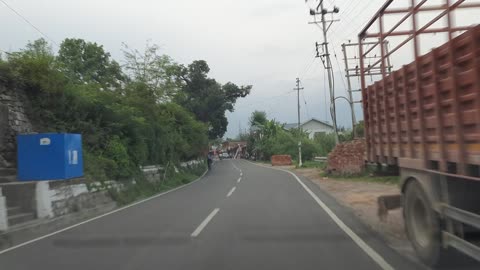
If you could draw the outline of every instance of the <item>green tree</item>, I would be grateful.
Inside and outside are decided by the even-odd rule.
[[[314,139],[315,143],[318,147],[319,152],[317,153],[321,156],[326,156],[332,151],[335,146],[335,138],[333,133],[316,133]]]
[[[102,48],[104,47],[96,43],[88,42],[82,39],[70,39],[66,38],[61,44],[58,56],[58,61],[62,63],[63,69],[67,76],[78,83],[97,83],[106,88],[110,88],[119,86],[120,82],[124,80],[120,65],[116,61],[111,59],[111,55]]]
[[[262,111],[253,111],[249,119],[249,123],[251,127],[254,126],[262,126],[268,121],[267,117],[266,112]]]
[[[11,81],[18,85],[24,85],[28,92],[38,94],[41,92],[57,93],[62,91],[66,82],[65,77],[59,70],[59,66],[49,44],[43,38],[27,43],[25,48],[18,52],[11,53],[7,56],[8,66],[5,71],[5,76],[9,77]]]
[[[214,79],[207,76],[210,69],[205,61],[201,60],[192,62],[188,67],[180,66],[177,70],[177,74],[182,82],[182,87],[175,97],[175,101],[190,111],[201,121],[208,124],[209,128],[209,139],[221,138],[226,132],[228,122],[224,112],[234,110],[234,105],[237,99],[247,96],[250,92],[252,86],[238,86],[230,82],[222,86]]]
[[[10,54],[4,59],[0,60],[0,84],[13,84],[18,88],[23,88],[31,102],[31,117],[39,132],[69,132],[82,133],[86,175],[96,181],[109,179],[120,180],[129,180],[139,175],[139,165],[156,164],[170,164],[203,156],[208,144],[208,127],[215,119],[214,115],[203,123],[188,109],[176,103],[169,97],[170,89],[182,90],[185,82],[178,76],[180,67],[167,57],[142,59],[136,63],[143,63],[143,67],[155,69],[142,74],[140,69],[127,69],[124,74],[120,67],[101,46],[81,40],[67,39],[62,44],[61,52],[57,58],[45,40],[41,39],[30,43],[22,50]],[[226,109],[233,109],[237,87],[231,83],[223,86],[215,83],[210,89],[216,89],[223,98],[217,101],[214,94],[206,100],[205,105],[223,108],[222,114],[213,110],[218,115],[223,116]],[[221,125],[226,125],[226,118],[218,120]],[[205,101],[193,94],[196,100]]]
[[[145,85],[145,89],[149,91],[152,97],[155,102],[165,102],[170,100],[180,87],[180,83],[179,79],[176,75],[179,73],[180,67],[168,56],[160,53],[160,47],[157,45],[147,43],[145,50],[141,52],[135,49],[131,49],[128,45],[123,44],[124,48],[123,51],[125,59],[125,63],[124,67],[127,73],[135,83]]]

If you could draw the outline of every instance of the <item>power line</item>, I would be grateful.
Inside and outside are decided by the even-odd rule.
[[[300,73],[298,73],[297,77],[302,78],[307,76],[309,71],[310,71],[314,63],[315,59],[313,56],[312,59],[307,67]]]
[[[348,32],[348,34],[342,36],[343,38],[347,37],[356,32],[360,30],[370,19],[370,17],[369,17],[365,20],[363,20],[363,22],[359,24],[358,25],[357,27],[353,29],[353,31]],[[356,17],[360,18],[368,9],[371,5],[373,3],[375,3],[375,1],[371,0],[369,1],[368,1],[367,5],[364,6],[360,12]]]
[[[309,77],[313,74],[316,74],[316,72],[318,68],[320,65],[319,61],[315,61],[314,63],[308,71],[304,74],[303,78],[304,80],[309,79],[313,78],[311,77]],[[313,77],[315,77],[314,75]]]
[[[366,18],[366,20],[363,20],[360,24],[354,23],[354,20],[350,16],[352,12],[356,10],[356,7],[363,1],[359,1],[356,5],[352,6],[349,12],[342,13],[341,15],[348,18],[342,21],[343,22],[339,24],[331,31],[340,33],[338,34],[340,35],[332,36],[336,38],[334,40],[332,37],[332,45],[339,46],[342,41],[349,38],[352,34],[359,31],[368,21],[370,17]],[[355,14],[355,18],[361,18],[364,13],[369,10],[368,8],[374,3],[378,2],[371,0],[363,7],[362,7],[358,14]],[[340,34],[343,32],[336,31],[346,26],[352,30],[346,33],[348,34]],[[355,28],[348,27],[352,25],[359,25]],[[355,40],[358,37],[354,37]]]
[[[342,78],[342,83],[344,87],[344,89],[347,89],[346,85],[345,78],[346,77],[342,76],[342,70],[338,59],[337,56],[336,52],[334,47],[332,45],[332,47],[338,68],[338,72],[339,72]]]
[[[294,92],[294,90],[289,90],[283,94],[270,97],[269,98],[262,101],[251,103],[247,104],[243,106],[239,106],[235,105],[234,109],[241,109],[246,108],[257,105],[262,104],[268,103],[275,100],[276,99],[287,96]]]
[[[310,119],[311,118],[309,112],[308,105],[306,101],[305,96],[303,92],[301,92],[302,96],[305,106],[306,113],[308,118]],[[302,83],[300,81],[300,84],[302,88],[304,87]]]
[[[26,17],[21,14],[16,10],[8,4],[3,0],[0,0],[4,5],[22,19],[39,33],[43,36],[48,39],[55,45],[58,47],[59,47],[57,43],[51,38],[43,32],[26,18]]]
[[[301,92],[302,96],[305,106],[305,108],[308,119],[311,119],[310,113],[309,112],[308,105],[305,98],[303,91],[302,94]]]
[[[341,26],[348,25],[353,25],[353,19],[349,17],[351,14],[362,1],[358,1],[356,5],[351,5],[345,9],[343,13],[339,13],[339,15],[343,16],[344,21],[336,25],[332,30],[332,32],[336,32]],[[346,23],[343,23],[344,22]]]
[[[301,71],[296,75],[299,77],[303,77],[300,75],[303,75],[310,67],[315,59],[315,57],[313,57],[313,52],[314,54],[315,50],[314,48],[309,54],[307,58],[306,59],[307,62],[311,57],[311,61],[306,63]]]

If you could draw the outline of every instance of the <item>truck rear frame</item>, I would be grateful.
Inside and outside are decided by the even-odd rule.
[[[480,26],[470,25],[456,26],[454,22],[455,11],[480,9],[480,3],[462,0],[446,0],[440,5],[427,5],[427,0],[408,0],[408,8],[390,8],[394,0],[389,0],[379,10],[359,34],[359,55],[367,153],[367,160],[372,163],[394,165],[400,168],[405,221],[408,235],[421,259],[427,264],[434,265],[440,262],[442,249],[452,247],[480,261],[480,248],[467,237],[471,232],[480,233]],[[388,58],[409,42],[413,43],[413,62],[391,73]],[[424,55],[420,55],[420,34],[446,33],[449,39],[446,43]],[[376,68],[381,70],[381,79],[370,86],[366,82],[369,71]],[[382,46],[389,37],[407,37],[388,51]],[[402,18],[389,29],[385,29],[385,16],[394,14]],[[419,15],[425,12],[439,13],[423,25],[419,27]],[[366,61],[376,48],[381,52],[380,60],[366,66]],[[400,29],[409,19],[412,27],[406,31]],[[443,27],[432,27],[443,18],[447,24]],[[379,31],[371,31],[374,25]],[[433,229],[427,226],[438,226]]]

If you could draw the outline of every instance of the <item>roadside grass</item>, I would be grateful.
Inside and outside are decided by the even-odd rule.
[[[321,161],[308,160],[303,162],[301,167],[299,166],[298,165],[298,161],[296,167],[297,168],[318,168],[324,170],[322,169],[326,168],[326,162],[322,161]]]
[[[367,173],[362,174],[358,175],[342,175],[344,176],[330,175],[323,172],[319,174],[321,175],[321,176],[340,181],[362,182],[380,183],[384,184],[397,185],[398,185],[400,181],[400,177],[398,176],[388,176],[378,175]]]
[[[121,190],[109,189],[108,191],[113,200],[117,202],[120,205],[124,205],[153,196],[157,194],[191,182],[199,177],[206,169],[204,166],[197,166],[196,168],[186,171],[181,171],[178,173],[172,173],[164,180],[157,182],[149,182],[143,177],[137,177],[134,183],[132,181]]]
[[[325,177],[331,179],[340,181],[363,182],[367,182],[389,184],[394,185],[399,184],[400,178],[398,175],[387,175],[383,172],[379,172],[372,168],[367,168],[364,172],[360,174],[346,175],[339,175],[329,174],[324,171],[326,167],[327,163],[319,161],[307,161],[303,163],[301,168],[315,168],[319,169],[319,173],[321,177]],[[299,169],[299,167],[297,164],[296,168]]]
[[[341,175],[329,174],[324,171],[320,171],[320,176],[342,181],[363,182],[383,183],[386,184],[399,184],[401,178],[397,175],[387,174],[384,172],[378,171],[368,166],[364,172],[360,174],[346,175]]]
[[[271,164],[270,160],[258,160],[254,161],[254,162],[262,164],[266,164],[270,165]]]
[[[400,181],[400,177],[397,175],[385,175],[385,173],[376,171],[376,169],[370,167],[366,169],[363,173],[359,174],[349,175],[338,175],[328,174],[323,170],[327,167],[327,163],[323,161],[319,161],[309,160],[304,162],[300,168],[296,160],[292,160],[293,164],[297,164],[295,168],[297,169],[308,168],[314,168],[318,169],[321,177],[326,177],[330,179],[341,181],[362,182],[381,183],[383,184],[398,185]],[[258,160],[254,162],[265,164],[270,164],[270,162],[265,160]]]

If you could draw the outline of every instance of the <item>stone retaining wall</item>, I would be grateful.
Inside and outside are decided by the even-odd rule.
[[[26,133],[31,133],[35,131],[27,115],[26,111],[28,107],[28,99],[26,94],[23,90],[16,88],[12,88],[6,87],[0,80],[0,168],[14,168],[16,163],[16,135]]]

